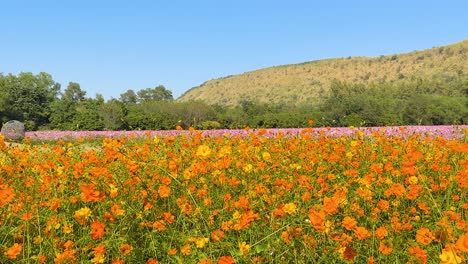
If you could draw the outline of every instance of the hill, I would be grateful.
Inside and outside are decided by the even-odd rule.
[[[324,97],[328,95],[330,84],[335,80],[353,83],[361,83],[365,84],[374,83],[396,82],[410,78],[439,78],[464,77],[468,76],[468,39],[454,44],[413,52],[376,57],[354,57],[327,59],[296,64],[277,66],[211,80],[189,90],[180,96],[177,100],[182,102],[196,100],[200,100],[209,104],[230,105],[237,105],[243,101],[252,101],[278,103],[320,103]]]

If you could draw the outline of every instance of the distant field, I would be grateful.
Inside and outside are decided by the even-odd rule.
[[[465,263],[468,257],[468,126],[352,128],[328,128],[190,131],[68,132],[28,132],[29,139],[19,143],[6,143],[0,136],[0,263],[216,263],[221,264],[240,263]]]

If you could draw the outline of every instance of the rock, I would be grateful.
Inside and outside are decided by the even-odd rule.
[[[18,121],[14,120],[10,120],[3,125],[0,133],[4,136],[6,140],[11,140],[18,141],[24,139],[25,135],[25,128],[24,124]]]

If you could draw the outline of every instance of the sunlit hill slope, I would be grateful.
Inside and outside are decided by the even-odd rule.
[[[189,90],[176,100],[180,101],[201,100],[209,104],[230,105],[238,105],[242,100],[275,103],[317,103],[326,96],[331,83],[335,80],[348,82],[370,84],[368,83],[398,82],[410,78],[441,78],[460,77],[465,78],[468,74],[468,39],[454,44],[413,52],[375,57],[354,57],[327,59],[296,64],[278,66],[256,70],[237,75],[211,80]]]

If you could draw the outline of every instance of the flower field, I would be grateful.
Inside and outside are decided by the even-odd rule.
[[[467,126],[456,127],[345,128],[338,129],[314,128],[286,130],[187,131],[116,133],[28,132],[28,140],[22,144],[5,142],[0,137],[0,263],[297,263],[465,263],[468,258],[468,157]]]

